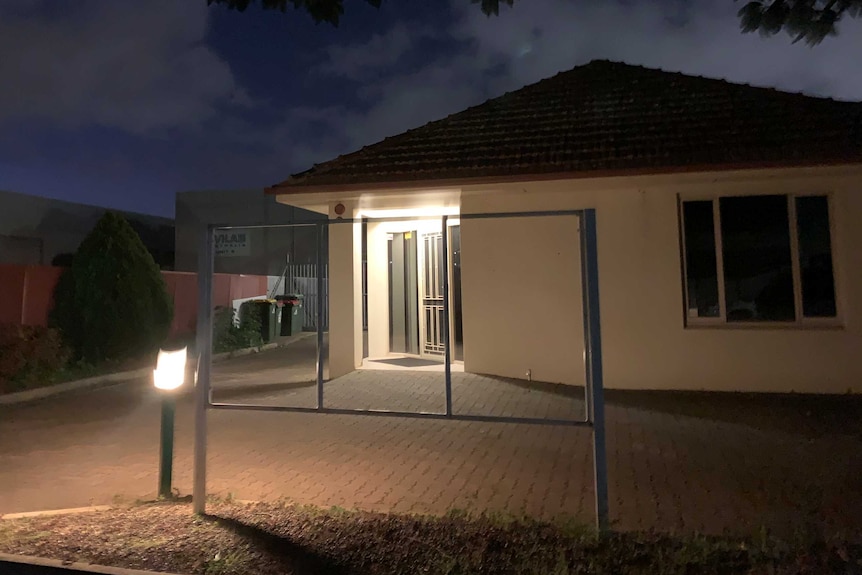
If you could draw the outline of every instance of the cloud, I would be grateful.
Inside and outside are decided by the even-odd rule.
[[[32,165],[34,172],[65,166],[60,186],[74,173],[83,173],[90,181],[121,188],[124,181],[147,182],[167,190],[264,186],[330,159],[597,58],[601,58],[842,99],[862,100],[862,75],[858,74],[858,54],[862,53],[862,20],[842,21],[841,34],[812,49],[783,35],[768,39],[740,33],[736,12],[738,5],[730,0],[520,0],[489,19],[469,0],[451,0],[445,21],[417,21],[408,7],[393,9],[395,24],[370,32],[358,42],[318,48],[321,60],[312,58],[311,71],[287,88],[258,89],[252,102],[222,58],[207,44],[208,12],[204,0],[77,0],[68,3],[49,0],[0,0],[0,128],[22,120],[37,120],[48,136],[56,125],[74,128],[111,127],[133,135],[172,136],[168,139],[139,138],[131,143],[104,154],[65,149],[46,160],[39,137],[23,142],[10,129],[0,130],[0,151],[18,165]],[[296,97],[303,105],[289,106],[284,100],[304,91],[312,97]],[[316,103],[314,94],[326,94],[325,104]]]
[[[862,100],[862,77],[852,72],[858,69],[858,54],[862,53],[862,20],[848,20],[841,25],[841,34],[812,49],[803,43],[792,44],[789,36],[783,34],[770,38],[741,33],[737,16],[738,4],[724,0],[705,0],[697,2],[606,1],[602,2],[555,0],[535,0],[516,2],[514,9],[503,11],[498,19],[488,19],[464,3],[455,0],[453,6],[459,16],[452,35],[473,45],[476,53],[506,63],[507,73],[495,81],[501,89],[512,89],[596,58],[610,59],[686,73],[845,99]]]
[[[17,0],[0,8],[0,74],[5,88],[0,93],[0,123],[11,120],[35,120],[71,128],[94,125],[115,128],[138,134],[163,133],[174,128],[199,125],[216,114],[221,106],[248,105],[248,98],[238,85],[229,68],[204,42],[207,28],[207,10],[204,2],[178,2],[174,0],[154,0],[125,2],[76,0],[74,7],[45,0]]]
[[[326,74],[345,77],[356,80],[367,80],[371,77],[375,77],[377,72],[391,68],[400,62],[404,56],[414,49],[422,39],[433,37],[437,34],[429,27],[402,22],[398,22],[383,34],[375,33],[365,42],[347,45],[335,44],[326,49],[327,59],[320,71]]]
[[[498,17],[486,17],[474,4],[461,0],[450,0],[455,19],[441,36],[451,49],[438,52],[417,68],[405,70],[400,58],[422,34],[421,29],[401,23],[363,43],[329,49],[325,68],[360,80],[358,93],[361,105],[336,106],[315,119],[325,127],[317,133],[327,133],[326,142],[303,141],[304,157],[325,160],[413,128],[594,59],[601,58],[732,81],[842,99],[862,100],[862,76],[852,72],[858,69],[858,54],[862,53],[862,21],[850,20],[842,23],[841,34],[814,48],[792,42],[786,34],[770,38],[741,33],[734,3],[722,0],[652,2],[645,0],[611,1],[521,0],[512,9],[504,8]]]

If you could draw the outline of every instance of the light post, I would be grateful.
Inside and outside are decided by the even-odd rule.
[[[158,494],[160,498],[170,498],[172,494],[171,489],[173,454],[176,391],[184,382],[186,365],[187,347],[174,351],[159,350],[157,366],[153,373],[154,386],[162,392],[160,444],[159,487]]]

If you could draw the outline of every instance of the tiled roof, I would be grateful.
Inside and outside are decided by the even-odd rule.
[[[537,175],[601,172],[672,171],[679,169],[730,166],[798,165],[862,161],[862,103],[843,102],[606,61],[593,61],[445,118],[376,143],[294,175],[271,190],[283,193],[300,193],[320,186],[345,187],[441,180],[510,178]]]

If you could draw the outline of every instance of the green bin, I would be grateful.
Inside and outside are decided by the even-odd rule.
[[[304,320],[303,304],[304,296],[301,294],[289,294],[276,297],[283,304],[282,313],[282,322],[280,328],[280,334],[283,336],[296,335],[302,332]]]

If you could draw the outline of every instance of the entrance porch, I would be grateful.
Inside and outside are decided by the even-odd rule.
[[[329,271],[329,374],[334,379],[373,364],[375,368],[394,369],[400,367],[434,371],[437,366],[451,371],[500,376],[506,378],[581,386],[585,385],[583,295],[580,216],[578,210],[509,212],[494,204],[463,200],[458,192],[413,192],[406,194],[372,193],[359,197],[335,194],[294,194],[279,200],[329,213],[330,221],[326,227]]]

